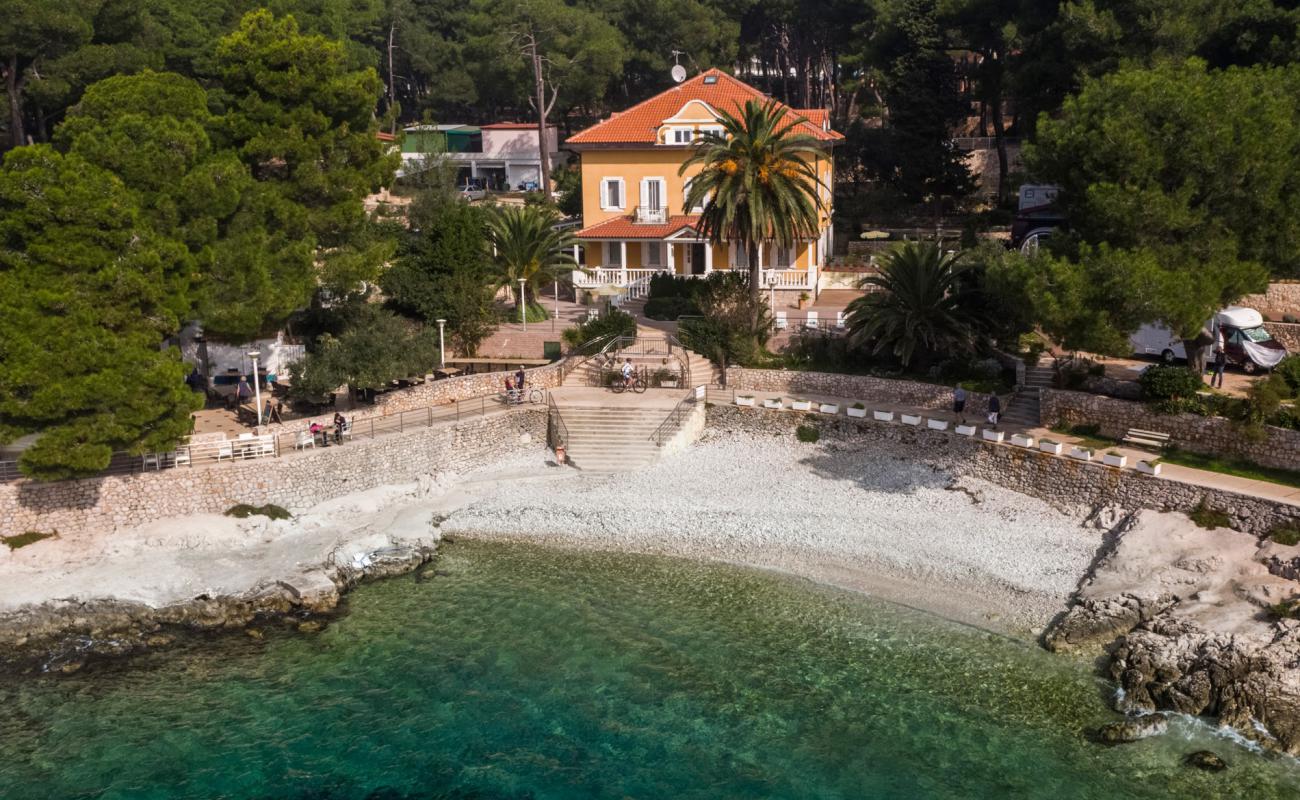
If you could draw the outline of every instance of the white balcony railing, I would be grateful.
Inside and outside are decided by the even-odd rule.
[[[642,224],[662,224],[667,222],[667,209],[663,207],[643,206],[637,206],[634,219],[635,223]]]

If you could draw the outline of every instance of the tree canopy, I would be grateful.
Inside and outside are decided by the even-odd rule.
[[[1128,334],[1145,322],[1164,322],[1185,339],[1194,340],[1215,311],[1246,293],[1262,289],[1269,272],[1300,275],[1300,71],[1260,67],[1209,70],[1203,61],[1192,60],[1150,68],[1126,67],[1099,79],[1088,79],[1078,95],[1068,100],[1058,118],[1040,121],[1038,141],[1026,155],[1033,173],[1062,187],[1061,201],[1071,221],[1071,235],[1057,238],[1053,251],[1025,270],[1024,282],[1033,287],[1045,326],[1071,346],[1105,351],[1120,349]]]

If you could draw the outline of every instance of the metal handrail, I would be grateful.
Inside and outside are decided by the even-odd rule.
[[[693,388],[678,402],[666,417],[649,437],[658,447],[662,447],[669,437],[676,433],[688,412],[698,401],[700,395],[706,393],[708,389],[704,384]]]
[[[553,450],[559,447],[568,447],[569,433],[558,406],[548,391],[547,395],[548,417],[548,444]]]

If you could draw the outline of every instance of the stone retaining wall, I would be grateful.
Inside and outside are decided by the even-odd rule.
[[[1243,296],[1235,304],[1278,315],[1289,313],[1300,315],[1300,282],[1294,281],[1270,283],[1265,293]]]
[[[883,455],[921,462],[954,475],[969,475],[1038,498],[1070,511],[1083,507],[1118,506],[1126,510],[1151,509],[1188,512],[1202,504],[1227,512],[1237,529],[1261,536],[1282,522],[1300,521],[1300,507],[1224,491],[1208,489],[1090,463],[1085,463],[1036,451],[960,437],[955,434],[896,424],[753,408],[715,405],[708,409],[708,427],[719,431],[794,437],[797,425],[813,424],[821,431],[823,440],[868,444]]]
[[[345,416],[355,422],[448,404],[455,401],[484,397],[494,397],[504,392],[504,380],[514,373],[492,372],[431,381],[378,395],[375,404],[343,412]],[[563,380],[563,360],[526,370],[526,388],[556,388]],[[332,423],[334,412],[330,411],[321,415],[290,420],[282,424],[271,424],[264,426],[267,433],[276,434],[307,430],[314,421],[328,426]]]
[[[1264,326],[1275,339],[1280,343],[1291,353],[1300,353],[1300,324],[1277,322],[1266,322]]]
[[[546,415],[540,406],[448,425],[418,429],[370,440],[359,440],[342,446],[311,450],[281,458],[235,462],[141,474],[49,483],[22,482],[0,485],[0,535],[9,536],[27,531],[56,532],[70,538],[87,531],[122,526],[130,527],[160,519],[203,512],[219,513],[236,504],[274,504],[299,511],[328,499],[386,484],[413,482],[420,476],[446,470],[463,471],[483,465],[513,450],[542,448],[546,439]]]
[[[953,388],[948,386],[868,376],[786,370],[767,370],[731,367],[727,371],[727,387],[739,391],[780,392],[795,395],[800,393],[828,395],[861,401],[869,407],[872,402],[886,404],[907,405],[930,409],[952,409]],[[988,408],[989,394],[968,392],[967,407],[971,412],[982,412]],[[1009,398],[1003,395],[1002,399],[1005,410]]]
[[[1266,425],[1264,439],[1256,440],[1243,434],[1241,427],[1222,417],[1207,417],[1191,414],[1164,415],[1155,413],[1144,404],[1080,392],[1044,389],[1041,407],[1042,425],[1098,425],[1102,436],[1121,439],[1129,429],[1135,428],[1168,433],[1176,447],[1201,454],[1240,457],[1264,466],[1291,469],[1300,468],[1300,432]]]

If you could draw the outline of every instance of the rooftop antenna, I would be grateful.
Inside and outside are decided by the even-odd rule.
[[[671,53],[674,59],[674,65],[671,69],[670,74],[675,83],[681,83],[687,76],[686,69],[678,63],[679,56],[686,54],[682,51],[674,50]]]

